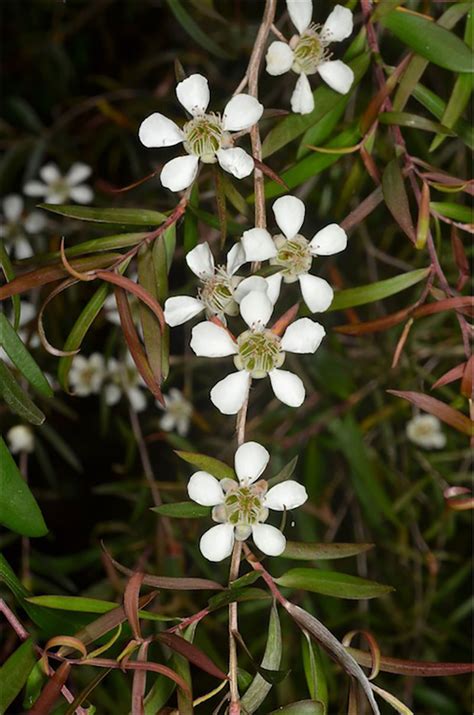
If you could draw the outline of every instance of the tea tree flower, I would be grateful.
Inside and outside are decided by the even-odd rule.
[[[171,388],[168,394],[163,396],[165,403],[164,414],[161,418],[159,423],[161,428],[166,431],[172,431],[176,430],[179,435],[183,437],[188,434],[193,410],[192,404],[186,399],[181,391],[175,388]],[[161,405],[158,406],[163,409]]]
[[[26,425],[16,425],[8,431],[6,435],[10,450],[12,454],[16,454],[22,452],[30,453],[34,451],[34,435],[32,429]]]
[[[271,264],[282,269],[269,278],[269,292],[275,302],[279,294],[282,280],[286,283],[299,282],[303,299],[311,312],[323,312],[329,307],[333,299],[333,289],[325,279],[310,274],[313,259],[321,255],[332,255],[345,249],[347,244],[347,234],[338,224],[330,224],[319,231],[309,241],[299,233],[305,217],[305,206],[301,200],[292,196],[284,196],[274,201],[273,208],[276,222],[282,233],[272,237],[266,229],[253,229],[244,233],[241,241],[248,261],[263,260],[269,259]],[[255,230],[259,232],[258,240],[253,239]]]
[[[231,554],[235,540],[244,541],[251,535],[257,547],[264,553],[270,556],[278,556],[285,550],[286,538],[279,529],[266,523],[270,509],[277,511],[291,510],[304,504],[308,497],[304,486],[291,479],[278,484],[268,490],[268,482],[259,478],[265,470],[270,458],[268,451],[261,445],[255,442],[246,442],[237,449],[234,460],[238,481],[231,479],[224,479],[219,482],[214,476],[204,471],[193,473],[188,484],[188,496],[200,505],[213,507],[212,517],[218,524],[204,533],[200,541],[200,549],[204,557],[213,562],[221,561]]]
[[[165,164],[160,175],[162,185],[175,192],[188,188],[197,176],[199,161],[207,164],[218,162],[223,169],[239,179],[249,176],[254,169],[254,160],[244,149],[234,146],[234,139],[231,132],[238,132],[250,129],[260,118],[264,109],[257,99],[247,94],[236,94],[227,104],[222,115],[206,112],[211,98],[207,79],[199,74],[194,74],[177,84],[176,92],[178,100],[191,116],[182,129],[171,120],[159,113],[154,113],[144,120],[139,129],[139,139],[147,148],[168,147],[182,143],[187,155],[178,157]]]
[[[70,199],[81,204],[87,204],[91,202],[94,195],[92,190],[88,185],[81,183],[91,175],[92,169],[87,165],[81,162],[76,162],[70,168],[66,174],[62,175],[56,164],[50,163],[42,167],[39,172],[40,177],[42,181],[35,180],[27,182],[24,187],[24,192],[27,196],[36,197],[42,197],[46,203],[59,204],[66,202]]]
[[[31,257],[33,253],[30,243],[27,237],[28,234],[33,235],[38,233],[44,229],[46,225],[46,219],[40,211],[32,211],[29,213],[25,213],[24,208],[24,202],[22,196],[15,194],[10,194],[3,199],[2,204],[2,211],[3,215],[0,221],[0,238],[3,238],[8,249],[14,254],[17,259],[21,259]]]
[[[87,357],[80,355],[74,357],[69,375],[69,381],[74,394],[82,397],[99,393],[105,378],[105,362],[103,356],[98,353],[94,353]]]
[[[285,352],[302,353],[315,353],[325,334],[324,328],[319,324],[307,318],[298,319],[288,327],[282,337],[266,327],[273,310],[273,305],[268,295],[262,292],[252,291],[241,300],[240,312],[249,329],[235,338],[224,328],[211,321],[201,322],[192,329],[191,347],[197,356],[212,357],[233,356],[237,372],[232,373],[215,385],[210,392],[211,401],[223,414],[235,414],[240,410],[248,394],[252,378],[259,379],[268,376],[276,397],[286,405],[298,407],[304,402],[305,390],[302,380],[295,373],[280,369],[285,360]]]
[[[433,449],[443,449],[446,443],[446,436],[442,430],[440,421],[436,416],[428,414],[422,414],[414,417],[406,424],[406,433],[409,440],[416,445],[428,450]]]
[[[146,395],[143,390],[144,384],[132,358],[128,352],[123,362],[112,358],[107,362],[106,379],[108,383],[105,387],[104,392],[105,400],[107,405],[112,406],[118,403],[123,396],[126,396],[132,407],[137,412],[143,411],[146,407]]]
[[[342,94],[347,94],[355,78],[351,68],[340,60],[332,60],[328,47],[333,42],[339,42],[349,37],[353,29],[352,11],[339,5],[335,6],[322,27],[311,22],[313,7],[312,0],[287,0],[287,6],[290,18],[298,33],[291,38],[289,44],[281,41],[275,41],[269,46],[266,57],[266,70],[270,75],[279,76],[291,70],[299,75],[291,100],[292,112],[303,114],[313,112],[314,102],[308,76],[318,73],[331,88]]]

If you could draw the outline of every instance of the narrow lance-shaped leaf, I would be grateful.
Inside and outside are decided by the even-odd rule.
[[[146,354],[151,370],[156,381],[160,384],[162,380],[162,361],[161,357],[162,347],[162,335],[161,330],[156,318],[145,304],[140,301],[139,306],[140,319],[143,332],[143,338]],[[148,245],[141,248],[138,254],[138,284],[158,301],[157,284],[154,261],[154,245]],[[155,242],[161,244],[160,238]]]
[[[428,395],[421,393],[410,391],[406,391],[388,390],[389,394],[407,400],[421,409],[435,416],[458,431],[469,436],[473,436],[473,423],[468,417],[457,410],[442,402]]]
[[[366,543],[307,543],[303,542],[287,541],[282,557],[297,560],[329,560],[345,558],[357,555],[365,552],[373,548],[374,544]]]
[[[404,181],[397,159],[393,159],[387,166],[383,174],[382,181],[382,188],[385,201],[393,217],[408,237],[414,242],[416,240],[413,222],[411,217],[407,193],[405,188]]]
[[[232,56],[213,41],[209,34],[203,30],[195,21],[185,8],[180,0],[167,0],[169,6],[178,21],[195,42],[214,55],[221,58],[228,59]]]
[[[336,292],[332,303],[328,310],[330,311],[341,310],[348,308],[371,303],[385,298],[407,289],[427,278],[432,268],[424,268],[411,271],[384,280],[354,288],[347,289]]]
[[[31,638],[20,644],[4,663],[0,669],[0,683],[2,683],[0,690],[0,713],[7,713],[8,709],[20,692],[25,684],[29,674],[36,663],[36,658],[34,650],[34,644]]]
[[[199,505],[193,502],[175,502],[177,503],[164,504],[150,509],[162,516],[165,516],[175,518],[198,518],[210,516],[211,508],[209,507]]]
[[[296,589],[300,589],[335,597],[349,599],[367,599],[381,596],[393,590],[392,587],[346,574],[336,572],[305,568],[295,568],[290,570],[274,581],[280,585]]]
[[[15,277],[15,273],[9,255],[5,248],[3,240],[0,237],[0,266],[7,281],[8,282],[12,281]],[[14,295],[12,299],[14,314],[14,327],[17,331],[20,323],[21,311],[20,299],[18,295]]]
[[[235,473],[233,468],[218,459],[197,453],[182,451],[176,451],[175,453],[182,459],[201,470],[207,471],[218,479],[227,478],[235,479]]]
[[[264,655],[261,662],[261,666],[266,669],[275,671],[279,669],[281,661],[282,647],[282,638],[280,622],[277,607],[275,603],[273,603],[270,614],[267,639]],[[241,703],[246,712],[251,713],[255,712],[264,701],[271,689],[272,685],[258,672],[249,687],[241,699]]]
[[[225,680],[229,677],[219,668],[215,664],[203,651],[187,641],[186,639],[171,633],[162,633],[157,636],[158,640],[174,651],[178,653],[202,670],[217,678]]]
[[[270,712],[269,715],[325,715],[325,710],[323,704],[320,702],[312,700],[300,700],[281,707],[276,710]]]
[[[33,424],[38,425],[42,424],[45,419],[45,415],[32,401],[28,395],[18,383],[13,376],[10,370],[2,360],[0,360],[0,395],[11,410],[13,412],[23,419]]]
[[[36,390],[46,397],[53,397],[53,391],[38,365],[25,346],[4,314],[0,312],[0,345],[20,372]]]
[[[148,226],[153,227],[158,226],[166,220],[166,216],[160,212],[149,210],[139,209],[117,208],[108,209],[73,205],[40,204],[39,207],[59,215],[79,220],[100,223],[134,225]]]

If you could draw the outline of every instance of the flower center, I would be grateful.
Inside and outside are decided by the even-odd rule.
[[[231,277],[224,267],[218,266],[213,277],[201,279],[203,284],[198,292],[198,296],[205,306],[208,316],[216,315],[222,315],[226,313],[234,316],[238,312],[238,307],[233,298],[234,288]]]
[[[202,114],[192,119],[184,125],[183,130],[185,135],[184,148],[190,154],[197,156],[205,163],[213,163],[216,161],[215,156],[216,152],[220,149],[225,139],[225,134],[220,116],[216,114]]]
[[[283,363],[285,358],[285,354],[280,347],[281,339],[270,330],[265,330],[251,329],[241,334],[237,339],[238,353],[234,358],[234,365],[240,370],[244,369],[251,374],[252,377],[257,379],[265,377],[272,369],[279,368]]]
[[[70,188],[67,182],[64,177],[60,177],[60,178],[56,180],[49,184],[49,191],[52,193],[58,194],[64,202],[69,196],[69,192]]]
[[[328,54],[325,49],[325,44],[318,32],[320,27],[316,25],[311,25],[298,39],[294,49],[294,60],[292,68],[298,74],[302,73],[309,75],[316,73],[318,67],[323,61],[327,59]]]
[[[274,239],[278,252],[274,258],[270,259],[270,263],[282,267],[282,273],[286,282],[290,283],[296,281],[299,276],[308,272],[311,267],[313,258],[309,248],[309,241],[299,234],[290,240],[285,239],[282,235],[274,237]]]
[[[263,505],[263,497],[266,491],[267,484],[261,479],[256,485],[244,486],[240,486],[230,490],[227,494],[224,501],[224,505],[226,513],[226,521],[232,525],[241,527],[250,526],[266,519],[268,511]]]

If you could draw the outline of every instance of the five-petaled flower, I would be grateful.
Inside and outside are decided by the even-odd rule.
[[[33,253],[27,234],[33,235],[38,233],[44,229],[46,225],[46,219],[40,211],[32,211],[29,213],[24,213],[24,202],[22,196],[15,194],[10,194],[5,197],[2,202],[2,207],[3,217],[0,221],[0,238],[4,239],[7,247],[11,249],[17,259],[22,259],[31,257]]]
[[[280,369],[285,359],[285,352],[302,353],[315,353],[325,334],[324,327],[308,318],[302,318],[289,325],[282,337],[272,330],[266,327],[273,311],[273,303],[265,292],[251,291],[240,302],[240,312],[249,329],[242,333],[236,338],[224,327],[210,321],[201,322],[192,329],[191,347],[197,356],[212,357],[233,356],[237,372],[232,373],[216,384],[210,392],[211,401],[223,414],[235,414],[241,409],[248,395],[252,378],[259,379],[268,376],[276,397],[285,404],[297,408],[303,403],[305,396],[305,388],[300,377],[291,372]]]
[[[275,41],[269,46],[266,57],[266,70],[270,75],[279,76],[291,70],[299,75],[291,100],[292,112],[303,114],[311,113],[314,108],[314,100],[309,81],[307,76],[318,73],[331,88],[345,95],[353,84],[354,75],[350,67],[340,60],[330,60],[331,54],[327,48],[330,43],[341,41],[349,37],[353,29],[352,11],[339,5],[335,6],[322,27],[312,23],[313,0],[287,0],[287,6],[290,18],[299,33],[293,36],[288,44],[282,41]]]
[[[259,261],[269,259],[271,264],[282,269],[266,279],[269,285],[268,294],[275,303],[279,295],[282,279],[286,283],[299,281],[303,299],[311,312],[323,312],[329,307],[333,299],[333,289],[325,279],[310,274],[313,258],[322,255],[332,255],[345,249],[347,244],[347,234],[338,224],[330,224],[322,229],[309,241],[299,233],[305,217],[305,206],[301,200],[292,196],[283,196],[274,202],[273,207],[276,223],[283,233],[272,237],[266,229],[255,228],[245,232],[241,240],[248,261]]]
[[[110,357],[107,364],[106,377],[107,383],[104,389],[105,403],[110,406],[117,404],[124,395],[127,398],[133,410],[137,412],[143,411],[146,407],[146,394],[143,390],[145,384],[142,379],[130,354],[127,352],[124,360],[120,361]]]
[[[406,431],[408,439],[413,443],[425,449],[443,449],[446,443],[446,436],[441,427],[441,422],[436,416],[428,414],[421,414],[413,417],[406,425]]]
[[[91,202],[94,195],[92,190],[88,185],[81,183],[91,175],[92,171],[91,167],[81,162],[76,162],[70,168],[66,174],[62,175],[56,164],[50,163],[42,167],[39,172],[42,181],[33,180],[26,183],[23,189],[25,195],[32,197],[43,197],[46,203],[55,204],[60,204],[70,199],[81,204],[86,204]]]
[[[176,430],[179,435],[184,437],[188,433],[193,412],[193,405],[186,399],[181,391],[175,388],[171,388],[168,394],[164,395],[165,407],[157,403],[160,409],[164,409],[164,413],[159,422],[161,429],[168,431],[172,431]]]
[[[192,117],[181,128],[171,120],[159,113],[154,113],[144,120],[139,129],[139,139],[147,148],[168,147],[182,143],[187,154],[173,159],[165,164],[160,175],[162,185],[174,192],[181,191],[189,187],[197,176],[199,161],[206,163],[218,162],[223,169],[239,179],[249,176],[254,169],[254,160],[244,149],[234,146],[234,138],[231,133],[249,130],[260,119],[264,108],[257,99],[247,94],[238,94],[232,97],[225,107],[222,117],[218,114],[206,112],[211,98],[207,79],[199,74],[194,74],[177,84],[176,91],[178,100]]]
[[[73,360],[69,376],[69,381],[75,395],[83,397],[99,393],[106,375],[105,362],[104,357],[98,353],[93,353],[88,357],[81,355],[76,355]]]
[[[266,468],[270,458],[268,451],[261,445],[255,442],[246,442],[237,449],[234,459],[235,469],[238,481],[227,478],[220,481],[206,471],[200,471],[193,474],[188,483],[188,496],[200,505],[213,507],[212,514],[213,520],[220,523],[204,533],[200,540],[200,549],[205,558],[214,562],[221,561],[231,554],[235,540],[244,541],[251,535],[257,547],[264,553],[270,556],[278,556],[284,551],[286,543],[285,535],[277,528],[264,523],[268,517],[268,510],[282,511],[294,509],[305,503],[308,497],[304,486],[293,480],[288,480],[275,485],[268,490],[268,483],[262,479],[257,481]]]

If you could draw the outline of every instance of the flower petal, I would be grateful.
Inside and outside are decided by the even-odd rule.
[[[206,241],[199,244],[186,254],[186,261],[188,266],[193,273],[200,278],[209,278],[213,276],[215,267],[214,258],[209,245]]]
[[[2,205],[4,216],[8,223],[16,222],[21,216],[23,209],[24,204],[23,200],[21,196],[16,194],[10,194],[3,199]]]
[[[227,331],[223,328],[210,321],[205,321],[196,325],[192,330],[192,336],[190,346],[197,356],[210,357],[225,357],[237,353],[237,347]]]
[[[177,296],[166,299],[164,310],[165,321],[169,326],[174,327],[180,325],[194,317],[204,310],[204,304],[198,299],[187,296]]]
[[[336,5],[328,17],[321,31],[321,35],[326,42],[336,42],[341,41],[350,36],[353,30],[353,19],[352,12],[347,8],[340,5]]]
[[[218,480],[210,474],[204,471],[198,471],[190,477],[187,487],[187,491],[190,499],[202,506],[215,506],[224,502],[224,494]]]
[[[121,398],[122,392],[119,386],[114,384],[110,384],[105,387],[104,391],[104,395],[106,404],[110,406],[115,404],[119,402],[120,398]],[[76,390],[76,394],[79,394]]]
[[[234,541],[234,527],[227,523],[216,525],[204,533],[201,537],[199,547],[204,557],[210,561],[215,562],[221,561],[229,556],[232,552]]]
[[[243,264],[247,262],[248,259],[246,258],[244,249],[240,241],[235,243],[233,247],[229,251],[227,257],[226,268],[228,273],[232,276]]]
[[[254,160],[245,150],[239,147],[235,147],[228,149],[220,149],[217,153],[217,158],[220,165],[223,169],[239,179],[243,179],[251,174],[254,168]]]
[[[274,306],[277,301],[280,294],[282,279],[282,272],[273,274],[265,279],[267,284],[267,295],[271,301]]]
[[[241,241],[244,248],[247,261],[264,261],[277,255],[277,250],[270,234],[266,229],[260,228],[253,228],[244,232]]]
[[[296,353],[314,353],[318,348],[326,333],[322,325],[307,318],[301,318],[288,326],[281,340],[281,350]]]
[[[196,156],[187,155],[173,159],[165,164],[160,175],[160,179],[163,186],[175,192],[184,190],[192,184],[197,174],[199,161]]]
[[[133,409],[137,412],[143,411],[146,407],[146,395],[138,387],[132,387],[127,390],[127,396],[130,403]]]
[[[354,81],[354,73],[350,67],[340,60],[334,60],[321,63],[318,68],[318,71],[324,81],[334,90],[342,94],[348,93]]]
[[[28,181],[23,188],[23,192],[26,196],[35,197],[45,196],[48,191],[47,186],[41,182],[37,181]]]
[[[173,146],[182,142],[184,138],[184,134],[180,128],[171,120],[159,113],[153,113],[144,120],[140,125],[138,135],[140,140],[143,145],[149,148]]]
[[[299,277],[301,291],[305,302],[311,312],[323,312],[327,310],[331,304],[334,296],[333,289],[327,281],[319,277],[308,274],[304,274]]]
[[[274,41],[269,45],[266,55],[266,69],[267,73],[273,76],[279,76],[289,71],[293,63],[293,51],[287,43],[280,41]]]
[[[305,215],[305,205],[299,198],[292,196],[282,196],[273,203],[273,210],[276,222],[278,226],[289,241],[296,236],[299,232],[303,223]]]
[[[17,238],[13,244],[15,253],[15,257],[20,260],[32,257],[34,254],[31,246],[29,242],[26,238]]]
[[[268,556],[278,556],[282,554],[286,545],[286,538],[280,530],[273,526],[266,524],[254,524],[252,528],[252,534],[254,542],[259,549]]]
[[[279,369],[275,369],[268,373],[270,378],[272,387],[275,395],[280,401],[289,406],[294,407],[299,407],[303,403],[305,396],[305,389],[302,380],[296,375],[288,371]]]
[[[256,442],[244,442],[236,451],[234,459],[235,470],[240,483],[246,485],[251,484],[259,478],[264,471],[270,459],[270,454],[263,446]]]
[[[301,73],[298,79],[290,101],[292,110],[295,113],[304,115],[311,113],[314,109],[314,99],[309,81],[307,77],[304,73]]]
[[[223,129],[226,131],[239,131],[247,129],[251,127],[258,122],[261,117],[264,110],[263,106],[256,98],[244,93],[233,96],[224,108],[223,119]]]
[[[300,34],[301,34],[308,28],[311,23],[313,11],[313,5],[312,0],[287,0],[287,8],[292,22]]]
[[[246,399],[248,394],[251,380],[249,373],[244,370],[229,374],[215,385],[210,392],[210,397],[213,404],[219,409],[221,413],[229,415],[235,414],[240,410]]]
[[[205,77],[199,74],[194,74],[179,83],[176,88],[176,92],[178,100],[187,111],[194,116],[204,113],[209,105],[210,97],[210,93],[208,81]]]
[[[252,291],[241,300],[240,307],[240,312],[242,317],[249,327],[264,327],[268,322],[273,311],[273,304],[264,292],[256,291]]]
[[[94,198],[94,194],[92,190],[89,186],[82,184],[84,185],[74,186],[70,188],[69,193],[70,198],[78,203],[82,204],[86,204],[91,202]]]
[[[325,227],[316,233],[309,245],[313,255],[331,255],[343,251],[347,245],[347,233],[337,224],[333,223]]]
[[[65,177],[66,180],[69,185],[72,186],[79,184],[85,180],[91,175],[92,171],[91,167],[82,162],[74,162],[68,171]]]
[[[253,291],[259,291],[265,293],[267,292],[267,283],[265,279],[260,276],[253,275],[249,277],[242,280],[237,287],[234,292],[234,300],[238,303],[240,303],[244,297]]]
[[[46,184],[50,184],[55,182],[61,178],[61,174],[56,164],[50,163],[44,166],[39,170],[39,174],[41,178]]]
[[[32,211],[25,219],[23,223],[25,230],[29,233],[37,233],[43,230],[47,223],[46,217],[42,213],[38,211]]]
[[[267,493],[264,499],[264,505],[269,508],[278,511],[290,510],[299,507],[307,501],[308,495],[304,486],[294,480],[288,480],[280,483],[271,488]]]

